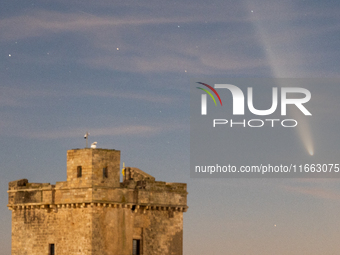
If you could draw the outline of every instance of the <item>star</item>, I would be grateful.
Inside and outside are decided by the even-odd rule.
[[[9,54],[9,57],[11,57],[11,54]]]
[[[117,48],[117,52],[119,49],[120,48]]]

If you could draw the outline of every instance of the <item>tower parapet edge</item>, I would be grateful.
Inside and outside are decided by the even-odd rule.
[[[117,206],[125,204],[127,206],[144,206],[148,209],[161,207],[171,209],[186,211],[187,207],[187,185],[184,183],[170,183],[158,181],[152,176],[135,167],[125,167],[126,171],[123,182],[120,184],[120,151],[104,149],[94,149],[87,148],[83,149],[76,149],[67,151],[67,182],[58,182],[54,185],[47,183],[29,183],[27,179],[22,179],[10,182],[8,191],[9,195],[9,201],[8,205],[9,209],[34,208],[48,208],[77,206],[98,205]],[[162,197],[161,193],[169,193]]]

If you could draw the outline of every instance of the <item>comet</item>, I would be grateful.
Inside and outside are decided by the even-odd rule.
[[[298,41],[294,40],[294,37],[286,37],[280,40],[276,37],[282,32],[282,34],[290,30],[290,25],[283,22],[278,23],[268,22],[264,16],[263,18],[263,11],[256,12],[250,9],[252,22],[255,26],[258,37],[261,43],[266,56],[266,58],[269,63],[272,73],[275,78],[288,78],[300,76],[304,73],[305,70],[301,68],[296,68],[297,64],[294,63],[299,63],[298,67],[302,66],[302,59],[299,54],[293,54],[299,51]],[[303,116],[296,111],[292,111],[292,117],[297,120],[298,120],[299,124],[296,129],[299,137],[304,147],[310,156],[314,156],[314,147],[312,135],[308,119]],[[280,3],[280,7],[283,11],[280,13],[290,13],[289,10],[292,9],[287,3]],[[250,7],[254,4],[248,0],[248,7]]]

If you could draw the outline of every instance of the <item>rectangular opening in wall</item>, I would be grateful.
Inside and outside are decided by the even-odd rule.
[[[133,239],[133,251],[132,255],[141,255],[140,250],[140,240],[136,239]]]
[[[49,244],[49,255],[55,255],[55,244]]]
[[[77,178],[83,177],[82,176],[82,166],[77,166]]]
[[[109,168],[105,167],[103,169],[103,178],[108,178],[108,169]]]

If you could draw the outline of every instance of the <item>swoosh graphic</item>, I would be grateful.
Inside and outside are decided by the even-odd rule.
[[[222,102],[220,97],[216,90],[211,86],[207,84],[200,82],[196,82],[198,83],[205,86],[209,88],[215,93],[219,100],[222,107]]]
[[[210,95],[213,100],[216,106],[217,104],[213,96],[208,90],[198,87],[197,88],[202,90],[206,92],[206,93]]]

